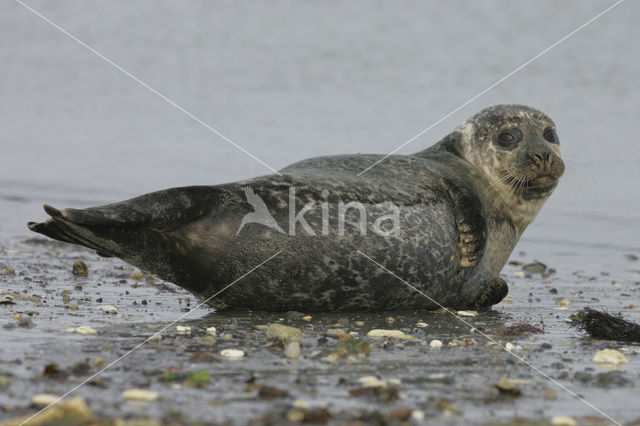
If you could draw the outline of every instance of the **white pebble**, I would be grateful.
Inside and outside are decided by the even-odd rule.
[[[428,327],[428,324],[422,321],[418,321],[420,322],[417,322],[416,326],[420,328],[423,328]]]
[[[189,326],[183,326],[178,325],[176,328],[177,334],[182,335],[190,335],[191,333],[191,327]]]
[[[505,348],[506,350],[511,352],[512,351],[516,348],[515,347],[512,343],[508,342],[507,342],[505,346]]]
[[[443,342],[439,340],[435,339],[430,342],[430,347],[433,348],[440,348],[443,346]]]
[[[130,400],[145,401],[153,401],[159,399],[159,395],[156,391],[141,389],[130,389],[125,391],[124,391],[122,395],[124,399]]]
[[[478,315],[477,311],[461,310],[463,311],[458,311],[455,313],[459,316],[470,317],[474,317]]]
[[[208,327],[206,330],[207,334],[209,334],[213,336],[216,336],[217,332],[216,327]]]
[[[285,350],[285,356],[289,358],[294,359],[299,358],[301,353],[301,348],[299,342],[296,341],[288,343]]]
[[[116,307],[111,305],[102,305],[104,306],[100,306],[100,308],[104,313],[111,314],[117,314],[118,312]]]
[[[44,407],[54,403],[58,401],[59,397],[55,395],[51,394],[37,394],[33,396],[32,401],[33,404],[40,407]]]
[[[404,339],[414,339],[414,337],[406,334],[399,330],[373,329],[367,333],[367,337],[390,337]]]
[[[551,420],[551,425],[554,426],[577,426],[578,424],[576,420],[571,417],[565,416],[554,416]]]
[[[614,349],[605,349],[597,352],[596,353],[593,358],[593,361],[598,363],[617,364],[624,364],[628,363],[627,358],[620,352]]]
[[[423,421],[425,417],[425,415],[424,411],[420,410],[413,410],[411,413],[411,419],[415,420],[416,421]]]
[[[75,332],[82,335],[98,335],[97,330],[94,329],[88,326],[79,326],[81,327],[73,328],[69,328],[65,330],[68,332]]]
[[[238,359],[244,357],[245,355],[244,351],[235,349],[225,349],[220,352],[220,355],[226,358],[233,359]]]

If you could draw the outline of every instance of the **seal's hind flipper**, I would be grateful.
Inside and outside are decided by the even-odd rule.
[[[39,223],[30,221],[27,225],[30,230],[39,233],[56,240],[73,244],[80,245],[96,250],[101,256],[109,257],[117,255],[103,245],[98,238],[92,238],[91,233],[75,227],[64,218],[61,211],[51,206],[45,204],[43,209],[52,217],[44,222]]]

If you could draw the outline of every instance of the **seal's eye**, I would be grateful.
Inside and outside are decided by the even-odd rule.
[[[545,140],[551,143],[558,144],[559,140],[556,132],[555,129],[549,127],[549,128],[545,129],[543,133],[543,136]]]
[[[497,138],[497,142],[502,146],[506,148],[511,148],[515,146],[522,138],[522,132],[517,128],[513,128],[508,130],[503,131],[499,134]]]

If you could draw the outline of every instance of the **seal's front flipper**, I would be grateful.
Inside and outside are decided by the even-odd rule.
[[[486,224],[479,200],[464,189],[452,185],[448,185],[449,192],[453,200],[454,212],[457,230],[459,237],[460,259],[460,266],[467,268],[475,266],[481,258],[486,242]]]
[[[500,302],[508,293],[508,285],[502,278],[498,277],[488,283],[485,289],[474,303],[474,308],[478,309],[487,308]]]

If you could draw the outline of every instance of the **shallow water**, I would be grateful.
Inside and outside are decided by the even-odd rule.
[[[317,155],[360,152],[387,153],[612,4],[604,1],[515,3],[506,1],[402,3],[402,7],[386,2],[314,3],[273,2],[235,4],[208,2],[63,3],[33,2],[29,4],[274,168]],[[116,350],[98,355],[107,360],[147,334],[146,325],[168,322],[180,315],[188,295],[178,289],[175,294],[146,284],[134,288],[121,262],[101,259],[81,249],[29,243],[25,222],[44,218],[40,204],[80,207],[111,202],[171,186],[220,183],[271,172],[267,168],[189,118],[14,2],[0,4],[0,129],[0,290],[46,296],[49,308],[34,308],[31,301],[0,307],[4,324],[14,323],[13,314],[38,309],[34,328],[0,329],[2,341],[0,373],[16,370],[7,393],[0,394],[0,418],[12,417],[10,409],[27,406],[33,394],[46,389],[60,394],[72,384],[31,382],[49,360],[68,366],[84,358],[96,342],[63,333],[69,322],[101,327],[100,342],[111,342]],[[565,357],[568,371],[583,370],[602,342],[590,342],[563,321],[594,296],[593,305],[640,321],[637,310],[622,307],[638,304],[640,264],[627,255],[640,256],[640,203],[637,132],[640,117],[639,62],[637,52],[639,2],[627,1],[402,149],[405,154],[428,147],[482,107],[498,103],[522,103],[541,108],[556,121],[568,170],[563,181],[514,251],[515,260],[540,260],[559,271],[547,282],[513,277],[514,268],[504,270],[516,302],[495,307],[497,314],[477,319],[496,324],[530,318],[545,321],[545,334],[521,338],[516,344],[550,342],[554,349],[528,355],[544,368]],[[315,317],[304,358],[280,374],[271,370],[286,358],[259,345],[251,357],[225,367],[226,379],[206,391],[224,393],[255,371],[284,384],[303,373],[315,381],[329,368],[328,383],[317,384],[319,391],[301,394],[340,413],[346,410],[374,410],[373,405],[343,398],[356,377],[372,373],[406,380],[441,366],[458,348],[425,360],[428,349],[417,344],[391,353],[373,351],[366,364],[335,366],[307,358],[314,350],[313,342],[332,317]],[[479,362],[471,371],[455,368],[456,383],[443,390],[411,382],[397,403],[429,412],[428,393],[448,397],[463,410],[450,421],[508,419],[515,415],[544,420],[554,414],[599,415],[558,388],[558,399],[550,402],[531,396],[486,405],[451,390],[468,380],[487,391],[506,370],[483,363],[496,352],[480,350],[459,355]],[[133,358],[125,375],[121,369],[105,374],[110,384],[95,397],[85,393],[93,409],[107,417],[144,414],[163,415],[171,405],[166,402],[134,408],[121,402],[120,391],[131,386],[162,386],[144,372],[183,362],[195,343],[177,338],[164,349],[144,349],[154,360],[139,368]],[[567,383],[612,416],[629,421],[640,417],[640,409],[627,403],[640,395],[637,386],[611,391],[570,379]],[[193,419],[243,420],[245,408],[258,417],[278,404],[235,400],[219,406],[187,410]],[[253,324],[268,323],[272,317],[247,316],[228,327],[229,318],[198,309],[196,324],[219,324],[245,336]],[[75,257],[87,259],[93,274],[81,290],[74,290],[75,279],[68,273]],[[166,396],[201,407],[217,396],[165,387]],[[424,330],[426,339],[468,335],[427,314],[423,319],[437,328]],[[95,305],[98,292],[121,310],[117,317],[104,317]],[[62,300],[62,290],[72,289],[72,299],[90,299],[78,312],[66,309]],[[638,384],[638,356],[633,354],[621,374]],[[535,376],[534,394],[549,384],[523,365],[509,373]],[[399,323],[413,334],[416,318],[409,314]],[[571,300],[567,311],[557,311],[554,296]],[[110,274],[125,274],[127,283],[116,285]],[[16,268],[17,276],[2,275],[5,266]],[[417,367],[394,373],[415,358]],[[134,322],[136,331],[128,337],[121,333]],[[232,344],[251,346],[242,336]],[[344,389],[336,384],[343,375],[348,383]],[[144,308],[129,301],[149,300]],[[548,293],[550,285],[559,291],[555,296]]]

